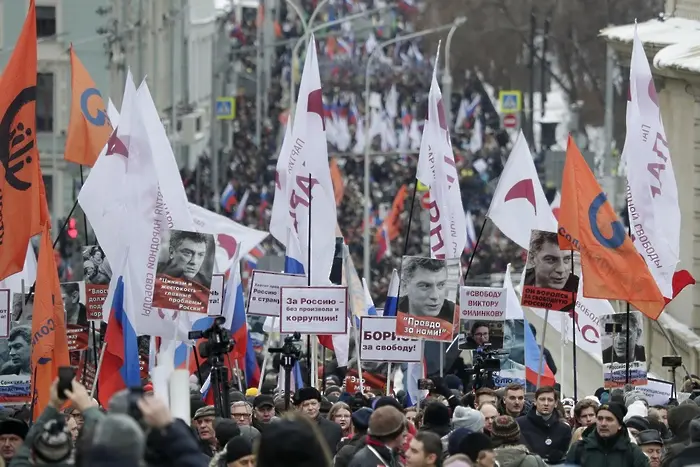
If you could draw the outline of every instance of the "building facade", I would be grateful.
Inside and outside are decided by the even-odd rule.
[[[700,62],[700,0],[666,0],[665,15],[639,24],[637,30],[651,64],[678,187],[682,224],[680,243],[680,263],[677,268],[689,270],[695,278],[700,278]],[[666,309],[656,324],[648,320],[646,331],[646,347],[651,352],[647,355],[651,370],[657,374],[666,376],[668,370],[661,367],[661,356],[674,354],[676,350],[682,356],[688,372],[697,374],[700,370],[700,287],[692,286],[683,291]],[[628,77],[635,24],[607,28],[600,33],[618,55],[618,63],[623,67],[623,76]],[[674,344],[670,345],[661,328]],[[679,381],[684,372],[678,370]]]

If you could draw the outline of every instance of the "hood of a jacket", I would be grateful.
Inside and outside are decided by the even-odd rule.
[[[529,451],[525,445],[510,445],[496,448],[494,451],[497,460],[500,467],[518,467],[529,453]]]
[[[209,463],[209,467],[225,467],[226,465],[225,459],[226,451],[225,446],[221,451],[216,453]]]

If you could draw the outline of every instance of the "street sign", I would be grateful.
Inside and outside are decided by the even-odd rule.
[[[508,90],[504,91],[499,91],[499,98],[500,108],[501,112],[506,114],[513,113],[519,113],[522,109],[522,95],[521,91],[517,90]]]
[[[503,116],[503,124],[504,128],[510,129],[514,129],[518,127],[518,118],[516,114],[508,114]]]
[[[216,101],[216,106],[215,110],[216,114],[216,118],[219,120],[231,120],[235,119],[236,113],[236,101],[235,97],[219,97]]]

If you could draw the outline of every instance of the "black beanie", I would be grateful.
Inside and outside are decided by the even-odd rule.
[[[601,410],[605,410],[613,414],[617,420],[620,425],[624,425],[624,418],[627,412],[627,410],[624,405],[616,402],[611,402],[607,404],[603,404],[596,410],[596,416]]]
[[[425,425],[436,426],[449,426],[451,422],[449,410],[447,406],[439,402],[429,402],[424,410],[423,417],[423,422]]]
[[[459,444],[459,452],[468,456],[472,462],[476,463],[480,452],[483,451],[493,450],[493,444],[490,438],[486,435],[479,432],[467,434]]]
[[[245,438],[241,436],[236,436],[229,440],[226,446],[226,452],[225,457],[226,463],[234,463],[242,458],[253,454],[253,449],[251,443]]]

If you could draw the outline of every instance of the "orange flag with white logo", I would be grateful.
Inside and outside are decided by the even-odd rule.
[[[59,367],[69,365],[69,353],[66,332],[65,317],[60,286],[49,228],[45,226],[42,235],[38,258],[36,288],[32,320],[32,351],[31,355],[32,373],[32,394],[34,398],[34,407],[33,420],[37,420],[49,401],[50,386],[57,377]]]
[[[593,298],[625,300],[650,318],[656,320],[662,312],[665,305],[664,299],[644,260],[636,250],[623,225],[619,220],[613,209],[573,140],[569,137],[562,183],[561,204],[558,222],[559,244],[561,249],[580,251],[583,279],[583,293],[585,297]]]
[[[36,137],[37,47],[35,2],[32,0],[22,29],[6,67],[0,78],[0,183],[0,281],[22,270],[29,240],[33,236],[41,232],[42,226],[49,218],[44,192]]]
[[[94,165],[100,153],[107,142],[113,130],[108,117],[105,104],[100,92],[71,45],[70,51],[71,73],[71,112],[64,154],[65,160],[90,167]]]

